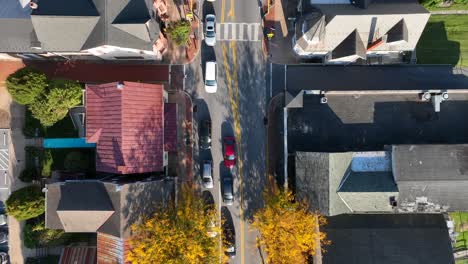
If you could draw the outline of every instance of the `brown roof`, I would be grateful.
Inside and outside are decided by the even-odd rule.
[[[163,145],[164,137],[163,133],[164,119],[163,85],[128,82],[124,82],[121,89],[117,88],[117,82],[98,85],[87,85],[86,90],[86,137],[88,142],[97,143],[97,150],[96,171],[124,174],[154,172],[163,170]]]
[[[177,104],[173,103],[169,103],[164,105],[164,143],[165,144],[164,149],[169,152],[176,152],[177,150]]]
[[[95,246],[93,247],[65,247],[62,252],[60,259],[59,264],[68,264],[73,263],[88,264],[92,264],[96,263],[96,253],[97,251]]]

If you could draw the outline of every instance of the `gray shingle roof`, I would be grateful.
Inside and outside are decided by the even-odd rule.
[[[453,255],[446,224],[441,214],[346,214],[328,218],[328,224],[324,230],[332,243],[323,255],[322,264],[340,264],[344,263],[351,264],[393,264],[397,263],[414,264],[438,264],[445,263],[450,264],[454,263]]]
[[[468,145],[461,144],[455,145],[397,145],[393,146],[394,175],[397,181],[448,181],[455,180],[468,181]]]
[[[31,48],[31,44],[34,28],[38,38],[42,45],[42,51],[63,51],[76,52],[104,45],[109,45],[128,48],[147,50],[151,51],[154,42],[159,36],[159,25],[151,16],[152,5],[153,1],[149,0],[81,0],[68,1],[54,0],[39,1],[39,7],[31,13],[30,7],[22,9],[18,1],[11,0],[0,12],[0,34],[9,37],[0,39],[0,52],[39,52]],[[125,25],[118,28],[112,23]],[[148,26],[144,25],[149,21]]]
[[[385,171],[385,166],[378,165],[378,160],[387,159],[387,155],[384,155],[380,152],[355,152],[333,153],[303,152],[296,152],[295,168],[296,190],[299,199],[304,200],[309,204],[312,210],[318,210],[325,215],[334,215],[352,212],[387,212],[393,210],[390,201],[390,197],[398,198],[398,191],[395,183],[392,177],[391,171]]]
[[[167,204],[172,197],[174,190],[174,186],[173,181],[160,180],[162,181],[156,181],[129,183],[121,185],[107,182],[93,181],[73,181],[51,184],[47,185],[46,202],[46,227],[53,229],[64,229],[70,232],[99,232],[118,237],[125,238],[130,235],[130,229],[131,225],[139,221],[143,216],[147,216],[152,214],[158,205]],[[66,221],[67,225],[62,225],[63,221]],[[87,218],[87,222],[82,220]]]
[[[66,16],[32,15],[31,19],[36,33],[42,47],[42,50],[49,51],[80,51],[99,20],[99,16]]]
[[[114,213],[114,209],[107,193],[102,183],[94,181],[85,181],[81,182],[74,182],[63,184],[54,184],[49,186],[47,196],[48,201],[53,200],[52,204],[48,204],[47,210],[53,210],[52,214],[47,216],[47,225],[51,228],[58,228],[63,229],[68,232],[96,232],[101,225]]]
[[[468,145],[397,145],[393,147],[394,175],[397,182],[400,193],[399,200],[399,208],[406,210],[432,210],[453,211],[460,210],[464,211],[468,210],[468,192],[466,191],[468,187]]]

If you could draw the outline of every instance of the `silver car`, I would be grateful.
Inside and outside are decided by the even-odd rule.
[[[209,189],[213,188],[212,166],[212,162],[207,160],[203,162],[202,171],[202,177],[203,187]]]
[[[215,15],[211,14],[208,14],[205,19],[205,41],[206,45],[210,46],[214,46],[216,43],[216,34],[215,30],[216,26],[216,19]]]

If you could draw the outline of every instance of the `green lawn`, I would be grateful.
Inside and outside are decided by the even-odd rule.
[[[468,225],[468,212],[451,212],[453,213],[449,213],[450,217],[455,221],[455,231],[459,233],[456,244],[454,250],[464,250],[468,249],[468,231],[460,232],[460,225],[463,224]]]
[[[466,0],[453,0],[453,2],[451,6],[447,7],[440,7],[439,5],[445,1],[443,0],[419,0],[420,3],[428,10],[435,10],[439,11],[448,10],[468,10],[468,1]]]
[[[448,7],[438,7],[437,5],[429,6],[424,6],[427,10],[432,11],[436,11],[453,10],[468,10],[468,3],[455,3]]]
[[[457,259],[455,262],[455,264],[468,264],[468,259]]]
[[[448,64],[460,66],[468,66],[468,15],[432,15],[419,41],[417,48],[417,58],[419,64]]]

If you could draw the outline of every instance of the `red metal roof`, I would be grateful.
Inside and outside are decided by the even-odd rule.
[[[173,103],[167,103],[169,104],[165,104],[164,109],[164,138],[165,150],[169,152],[176,152],[177,150],[177,104]]]
[[[121,89],[117,88],[117,82],[97,85],[88,84],[86,88],[86,136],[87,142],[97,143],[96,171],[122,174],[141,173],[159,171],[163,171],[163,143],[164,139],[163,132],[164,118],[163,85],[128,82],[124,82]]]
[[[129,250],[129,246],[127,240],[123,239],[113,236],[98,232],[97,235],[97,263],[102,264],[111,264],[130,263],[125,260]]]
[[[97,263],[96,257],[97,253],[96,247],[89,247],[85,246],[87,247],[65,247],[62,251],[62,253],[60,259],[59,264],[68,264],[72,263],[89,264],[93,264]]]

